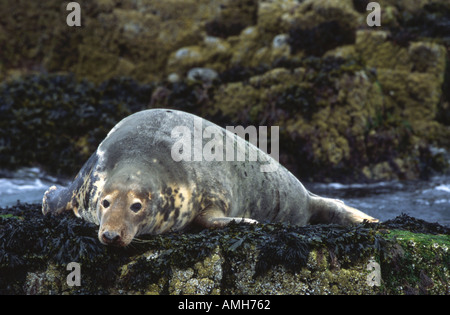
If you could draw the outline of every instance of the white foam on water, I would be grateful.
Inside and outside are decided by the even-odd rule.
[[[369,184],[361,183],[343,184],[338,182],[326,183],[315,184],[315,187],[318,187],[322,189],[326,189],[327,188],[339,190],[346,189],[354,189],[371,188],[390,187],[400,189],[404,187],[404,186],[401,182],[393,181],[391,182],[385,182],[367,183]]]
[[[43,195],[48,188],[60,181],[56,178],[48,175],[38,168],[34,167],[32,168],[24,168],[12,173],[6,175],[2,178],[0,178],[0,207],[10,206],[15,204],[19,199],[21,202],[36,203],[42,202]]]
[[[435,187],[436,190],[438,190],[450,193],[450,185],[442,184],[440,185]]]
[[[3,194],[13,194],[22,192],[42,189],[46,187],[48,187],[39,179],[35,179],[34,181],[30,181],[13,179],[7,179],[3,178],[1,179],[0,180],[0,196]]]

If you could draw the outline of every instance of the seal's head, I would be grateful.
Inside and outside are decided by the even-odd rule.
[[[146,220],[145,219],[152,212],[152,189],[147,185],[143,185],[143,178],[139,172],[128,172],[124,169],[120,173],[116,174],[106,181],[104,188],[97,204],[97,214],[100,225],[98,236],[100,242],[106,245],[122,246],[126,246],[132,241],[134,237],[140,233]]]

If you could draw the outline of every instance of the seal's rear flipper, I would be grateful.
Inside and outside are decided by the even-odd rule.
[[[379,222],[379,220],[368,215],[361,211],[346,205],[341,200],[328,198],[324,198],[311,194],[310,197],[311,216],[309,222],[311,224],[319,224],[323,223],[325,224],[334,223],[344,225],[357,224],[361,223],[365,220],[371,223]]]
[[[369,222],[370,223],[375,223],[379,222],[379,220],[370,216],[365,213],[361,211],[351,207],[344,204],[343,205],[343,206],[346,212],[347,222],[345,223],[352,223],[357,224],[361,223],[365,220]]]

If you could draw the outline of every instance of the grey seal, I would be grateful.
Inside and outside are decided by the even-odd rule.
[[[340,200],[320,197],[308,191],[295,176],[266,153],[237,135],[206,120],[186,112],[164,109],[151,109],[135,113],[123,119],[111,130],[82,168],[68,187],[50,187],[44,194],[42,208],[44,215],[48,213],[58,214],[64,211],[73,211],[76,216],[99,225],[98,239],[105,245],[127,246],[137,236],[143,234],[159,234],[174,231],[182,231],[195,225],[205,228],[222,227],[233,221],[250,223],[261,222],[284,222],[295,225],[325,223],[352,224],[364,221],[377,222],[378,220],[358,210],[346,205]],[[219,150],[232,147],[238,156],[242,152],[246,159],[230,158],[220,158]],[[262,171],[261,165],[277,166],[270,171]],[[200,146],[200,153],[197,147],[190,149],[193,143]],[[208,151],[213,157],[201,156]],[[251,159],[252,153],[258,159]]]

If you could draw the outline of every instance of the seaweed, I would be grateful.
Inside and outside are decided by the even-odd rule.
[[[449,21],[450,11],[450,7],[442,3],[428,3],[416,14],[412,14],[407,11],[403,11],[399,18],[399,26],[390,28],[391,34],[390,39],[399,46],[407,47],[411,41],[417,40],[421,38],[432,38],[441,42],[449,48],[450,42],[450,26]]]
[[[306,55],[321,56],[327,51],[342,45],[351,44],[355,42],[355,33],[353,29],[342,25],[334,20],[332,21],[324,22],[315,27],[304,29],[302,26],[290,28],[289,33],[289,37],[288,42],[291,48],[292,55],[300,51],[305,51]]]
[[[407,259],[409,263],[413,259],[398,255],[398,244],[395,237],[401,230],[424,233],[439,234],[445,245],[450,234],[450,229],[442,226],[403,215],[387,222],[380,224],[363,223],[355,226],[321,225],[295,226],[279,223],[266,223],[249,225],[233,223],[222,229],[208,229],[158,235],[144,235],[125,248],[108,247],[101,244],[97,239],[97,226],[77,218],[72,214],[65,214],[58,216],[43,216],[37,204],[18,204],[12,207],[0,209],[0,294],[23,293],[23,284],[29,272],[50,268],[59,268],[64,275],[66,263],[74,261],[82,264],[84,282],[81,288],[74,288],[71,292],[81,294],[92,293],[101,294],[111,292],[113,283],[130,292],[142,292],[159,283],[161,293],[169,293],[169,282],[163,279],[171,279],[174,270],[188,270],[198,263],[203,262],[218,250],[223,260],[222,267],[225,274],[233,269],[237,260],[243,262],[250,259],[248,252],[259,252],[255,265],[253,279],[259,279],[276,266],[283,266],[288,272],[295,273],[310,265],[312,250],[330,260],[330,269],[349,268],[375,255],[382,263],[383,273],[393,269],[395,274],[398,262]],[[233,272],[221,279],[223,288],[232,282]],[[394,237],[385,237],[390,234],[388,229],[395,229]],[[425,234],[417,234],[418,241]],[[418,269],[413,274],[418,275]]]
[[[205,24],[205,30],[208,35],[217,37],[226,38],[230,36],[237,35],[248,25],[246,24],[241,22],[223,23],[225,22],[218,20],[220,19],[215,19],[211,21],[210,21]]]
[[[106,286],[112,281],[111,274],[122,261],[121,254],[124,250],[102,246],[97,237],[96,227],[92,224],[76,218],[72,215],[54,216],[42,216],[39,205],[18,204],[15,206],[0,210],[0,213],[14,214],[14,217],[0,216],[0,283],[0,287],[4,288],[2,281],[10,282],[25,277],[26,271],[44,268],[50,261],[63,270],[69,262],[77,262],[82,264],[84,268],[97,275],[97,287]],[[21,219],[13,219],[19,215]]]
[[[370,1],[371,0],[353,0],[353,5],[356,11],[360,13],[366,13],[367,11],[367,6]]]
[[[385,228],[391,229],[404,230],[409,231],[415,233],[423,233],[436,235],[437,234],[443,234],[450,235],[450,227],[443,226],[438,223],[432,223],[419,219],[410,216],[404,213],[401,214],[393,219],[383,222],[382,225]]]
[[[261,252],[255,268],[255,278],[263,275],[274,266],[281,265],[291,272],[297,271],[306,266],[311,248],[311,246],[308,241],[308,237],[305,236],[293,231],[287,231],[286,229],[282,229],[274,235],[273,234],[269,240],[266,240],[260,248]]]
[[[107,133],[116,123],[124,117],[136,111],[146,108],[150,100],[152,86],[140,84],[131,79],[121,78],[110,79],[97,86],[85,80],[78,81],[73,75],[42,74],[28,76],[21,79],[5,82],[0,85],[0,162],[2,166],[11,169],[22,166],[39,165],[46,167],[52,174],[72,175],[81,167],[81,163],[87,159]]]
[[[222,84],[244,81],[248,80],[251,77],[257,75],[262,74],[268,70],[265,66],[250,67],[246,67],[239,65],[233,65],[225,70],[219,74],[219,79]]]

